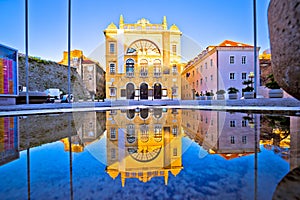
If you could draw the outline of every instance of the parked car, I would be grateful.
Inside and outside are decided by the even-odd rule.
[[[47,96],[47,97],[46,103],[54,103],[56,99],[57,100],[60,100],[60,96],[61,92],[60,89],[54,88],[48,88],[50,89],[46,89],[45,92]]]

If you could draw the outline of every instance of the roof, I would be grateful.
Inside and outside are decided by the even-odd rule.
[[[82,62],[82,64],[95,64],[95,62],[91,60],[87,59],[84,59]]]
[[[239,42],[237,42],[229,40],[225,40],[217,46],[222,47],[229,47],[227,46],[234,47],[254,47],[248,44],[246,44]]]

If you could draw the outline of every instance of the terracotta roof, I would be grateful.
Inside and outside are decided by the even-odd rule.
[[[252,46],[251,45],[242,43],[229,40],[224,40],[223,42],[218,45],[218,46],[223,47],[231,46],[232,47],[254,47]]]
[[[91,60],[87,59],[84,59],[82,62],[82,64],[95,64],[95,62]]]

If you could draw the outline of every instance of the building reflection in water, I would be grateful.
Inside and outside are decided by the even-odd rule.
[[[30,170],[30,163],[31,153],[30,148],[42,145],[41,141],[48,143],[55,141],[63,141],[65,150],[70,152],[70,195],[72,195],[73,183],[72,152],[82,152],[86,146],[100,139],[106,140],[106,173],[114,179],[119,176],[121,181],[120,185],[125,186],[126,179],[137,179],[143,182],[147,182],[153,178],[158,177],[163,178],[167,185],[170,173],[176,176],[183,170],[182,157],[183,152],[182,143],[183,137],[188,137],[198,143],[209,154],[219,155],[227,160],[251,154],[257,155],[260,151],[259,147],[274,151],[279,156],[290,164],[290,170],[299,169],[300,163],[300,118],[295,116],[282,116],[197,110],[150,108],[138,108],[129,110],[113,110],[105,112],[86,112],[69,114],[20,117],[6,117],[0,118],[0,144],[1,166],[19,157],[19,151],[27,149],[27,161],[28,199],[32,193],[30,176],[36,172]],[[42,121],[48,121],[44,126],[40,126]],[[256,164],[256,171],[261,170]],[[256,172],[254,178],[259,179]],[[255,155],[254,162],[258,163]],[[200,158],[206,155],[199,155]]]
[[[255,147],[259,150],[259,143],[255,144],[255,139],[259,140],[259,130],[255,135],[254,122],[259,126],[260,121],[258,117],[255,117],[246,113],[235,113],[216,111],[190,110],[182,110],[182,127],[186,135],[187,135],[201,146],[210,154],[218,154],[226,159],[231,159],[255,153]],[[199,155],[199,157],[203,157],[206,155]]]
[[[73,123],[76,129],[76,133],[77,134],[69,136],[71,141],[69,141],[69,137],[64,138],[60,140],[64,143],[64,147],[65,151],[69,151],[70,149],[70,144],[72,148],[72,152],[82,152],[84,149],[84,147],[100,139],[103,134],[105,130],[106,119],[106,115],[105,112],[79,112],[77,113],[73,113]]]
[[[136,178],[145,183],[155,177],[164,177],[165,184],[167,185],[169,173],[170,172],[175,176],[179,174],[182,168],[182,134],[180,130],[181,124],[181,113],[176,109],[155,109],[149,108],[144,109],[136,108],[137,109],[125,110],[112,110],[107,113],[107,121],[106,125],[107,131],[107,145],[106,149],[107,155],[106,171],[114,180],[119,174],[121,177],[121,183],[124,188],[126,179],[132,178]]]
[[[0,165],[3,165],[14,160],[19,158],[19,142],[18,121],[18,117],[2,117],[4,118],[0,118]]]

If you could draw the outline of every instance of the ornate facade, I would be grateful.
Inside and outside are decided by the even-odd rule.
[[[143,182],[147,182],[154,177],[164,177],[165,184],[167,185],[170,171],[175,176],[180,173],[182,167],[182,138],[183,136],[181,130],[181,112],[176,109],[140,109],[125,110],[112,110],[106,114],[107,119],[106,124],[107,133],[106,142],[106,159],[107,163],[106,172],[114,179],[120,175],[122,185],[124,188],[126,179],[136,178]]]
[[[137,100],[158,99],[167,99],[180,98],[181,94],[180,82],[181,62],[181,33],[177,26],[173,24],[168,30],[166,16],[161,24],[151,24],[147,19],[143,18],[137,21],[137,23],[131,24],[124,23],[123,17],[121,14],[118,27],[112,22],[104,31],[106,46],[106,98],[115,100],[120,99],[133,99]]]

